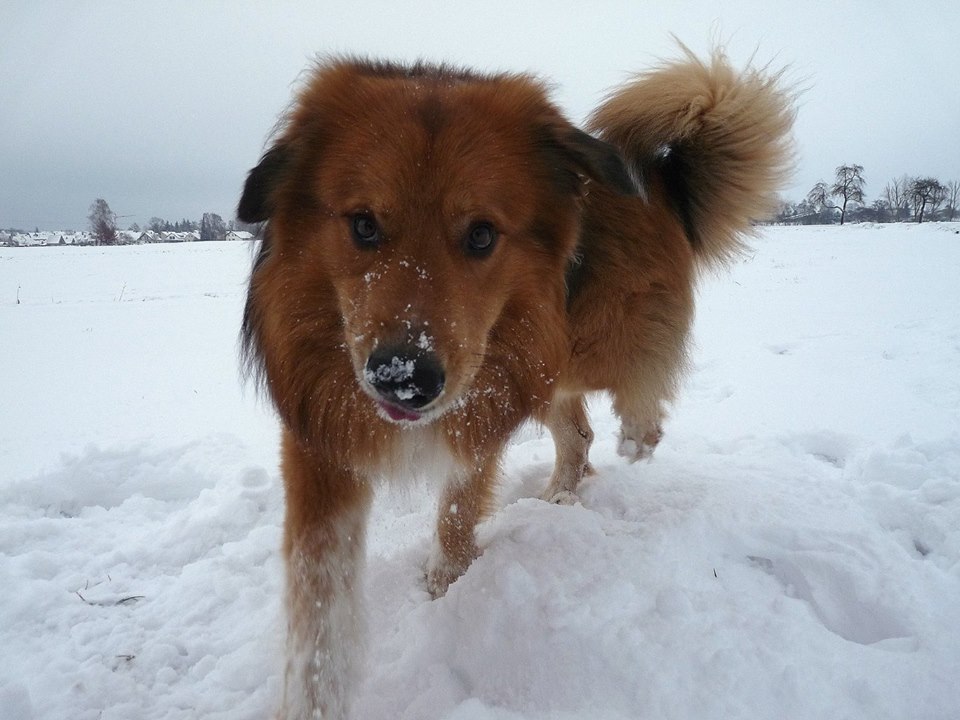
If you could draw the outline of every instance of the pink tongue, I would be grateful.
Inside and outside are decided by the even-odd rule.
[[[420,415],[416,413],[404,410],[395,406],[381,402],[380,405],[390,418],[396,421],[404,420],[405,421],[415,421],[420,419]]]

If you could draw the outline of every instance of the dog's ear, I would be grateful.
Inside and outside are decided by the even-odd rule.
[[[640,192],[637,183],[629,171],[626,162],[620,152],[611,144],[596,138],[577,128],[568,128],[557,134],[557,147],[566,161],[569,173],[575,178],[574,192],[582,195],[584,191],[584,178],[604,184],[621,195],[636,195]]]
[[[285,173],[290,161],[290,152],[285,144],[277,143],[263,155],[258,165],[252,169],[248,174],[237,210],[237,218],[246,223],[257,223],[267,221],[273,209],[272,202],[273,191]]]

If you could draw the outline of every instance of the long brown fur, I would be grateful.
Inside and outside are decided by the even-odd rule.
[[[690,56],[640,76],[611,95],[589,122],[592,137],[572,126],[549,100],[543,84],[526,75],[482,75],[445,66],[408,66],[340,58],[323,62],[313,70],[272,146],[248,177],[237,215],[249,222],[266,222],[251,278],[242,334],[248,360],[263,380],[283,422],[283,471],[287,501],[284,547],[287,568],[288,654],[281,718],[346,718],[358,663],[355,650],[363,633],[359,603],[365,525],[373,484],[381,476],[413,471],[443,477],[435,546],[427,568],[427,586],[440,596],[478,554],[473,527],[490,511],[502,451],[517,426],[529,417],[547,424],[557,444],[557,464],[543,497],[551,502],[572,502],[589,460],[590,431],[583,394],[607,390],[622,421],[621,452],[632,460],[648,455],[660,440],[666,403],[673,399],[683,370],[697,268],[724,261],[737,251],[751,221],[772,207],[773,194],[789,163],[790,102],[775,78],[749,69],[738,75],[717,52],[707,63]]]

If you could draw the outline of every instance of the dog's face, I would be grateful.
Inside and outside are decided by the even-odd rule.
[[[391,67],[344,63],[320,70],[301,95],[284,134],[249,176],[238,214],[247,221],[269,221],[269,245],[260,264],[281,263],[285,270],[274,274],[305,293],[312,288],[319,300],[316,314],[337,312],[340,326],[339,349],[347,352],[356,384],[389,423],[427,423],[464,401],[488,357],[488,346],[504,319],[535,313],[536,305],[562,305],[564,273],[578,241],[578,198],[587,179],[596,179],[627,193],[633,186],[614,149],[572,128],[545,99],[541,87],[525,78],[480,79],[435,69],[415,77]],[[309,309],[300,306],[298,323],[309,322]]]

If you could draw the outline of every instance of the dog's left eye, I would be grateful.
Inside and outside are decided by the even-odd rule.
[[[359,246],[365,248],[371,248],[380,245],[380,229],[376,221],[373,216],[367,213],[357,213],[351,217],[351,229],[354,241]]]
[[[469,230],[466,239],[466,248],[469,254],[474,256],[481,257],[488,255],[494,248],[498,235],[496,230],[489,222],[477,222],[472,225]]]

